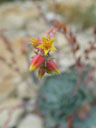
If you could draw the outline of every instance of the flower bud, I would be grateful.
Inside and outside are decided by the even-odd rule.
[[[46,62],[46,68],[51,71],[54,72],[58,73],[59,75],[60,73],[60,72],[56,64],[53,60],[50,60]]]
[[[49,70],[47,67],[46,70],[47,73],[52,75],[54,72],[55,71]]]
[[[39,69],[38,74],[38,78],[41,79],[43,75],[44,75],[46,70],[45,71],[45,67],[43,67]]]
[[[30,63],[30,65],[29,70],[32,71],[40,67],[43,63],[45,59],[44,58],[41,54],[38,54],[34,56]]]

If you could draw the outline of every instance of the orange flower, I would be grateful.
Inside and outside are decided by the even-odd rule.
[[[30,44],[31,44],[36,48],[38,48],[36,47],[42,43],[42,40],[39,40],[32,38]]]
[[[42,65],[45,60],[43,56],[40,54],[38,54],[34,56],[30,63],[30,65],[29,70],[32,71],[38,68]]]
[[[60,72],[56,64],[53,60],[50,60],[46,62],[46,68],[50,71],[55,72],[59,74],[60,74]]]
[[[44,37],[42,37],[42,44],[36,47],[41,49],[44,50],[44,54],[47,55],[49,51],[54,50],[55,50],[57,49],[53,46],[52,45],[55,39],[53,38],[49,40]]]

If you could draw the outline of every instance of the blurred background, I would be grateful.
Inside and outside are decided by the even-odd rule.
[[[30,73],[28,70],[29,63],[34,53],[29,51],[31,46],[27,43],[32,37],[36,38],[40,38],[49,28],[53,26],[53,21],[57,20],[65,24],[72,29],[78,40],[78,42],[81,46],[81,50],[79,54],[82,54],[82,49],[88,47],[87,41],[93,40],[93,29],[96,25],[96,0],[0,0],[0,128],[43,128],[43,121],[40,117],[35,114],[35,104],[36,98],[38,94],[38,90],[45,78],[39,81],[36,72]],[[55,52],[54,56],[56,56],[56,61],[59,65],[60,71],[64,71],[71,65],[75,62],[70,52],[70,48],[67,47],[67,41],[61,33],[58,33],[56,37],[56,47],[59,49],[63,48],[57,55]],[[96,85],[93,90],[95,90],[94,93],[96,96]],[[88,127],[88,128],[96,128],[96,126]],[[96,53],[92,55],[96,57]],[[92,61],[89,63],[93,64],[94,62]],[[59,62],[58,60],[59,57]],[[96,60],[95,63],[96,65]]]

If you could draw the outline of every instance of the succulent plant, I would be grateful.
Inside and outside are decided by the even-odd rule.
[[[78,75],[75,69],[76,68],[70,67],[71,71],[69,72],[64,72],[59,75],[50,76],[46,77],[46,78],[43,84],[40,88],[39,95],[37,101],[38,101],[38,105],[37,105],[40,112],[44,117],[44,120],[47,128],[53,128],[57,126],[58,125],[62,125],[63,127],[67,127],[66,121],[65,121],[68,117],[74,113],[76,109],[86,101],[87,97],[87,95],[85,91],[82,87],[85,83],[84,82],[84,76],[85,78],[87,71],[83,72],[81,79],[80,85],[77,91],[73,94],[74,90],[75,89],[77,85]]]

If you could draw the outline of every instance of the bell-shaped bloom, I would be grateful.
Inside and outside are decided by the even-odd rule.
[[[55,72],[46,68],[46,71],[47,73],[52,75],[52,74]]]
[[[36,47],[43,50],[44,50],[44,54],[47,55],[49,51],[54,50],[55,50],[57,49],[53,46],[52,45],[55,39],[53,38],[49,40],[44,37],[42,37],[42,44]]]
[[[32,71],[38,68],[42,65],[45,60],[43,56],[40,54],[38,54],[34,56],[30,63],[30,65],[29,70]]]
[[[45,73],[46,71],[45,67],[43,67],[39,69],[38,74],[38,78],[41,79]]]
[[[53,60],[50,60],[46,62],[46,68],[50,71],[55,72],[59,74],[60,74],[60,72],[57,65],[56,64]]]

